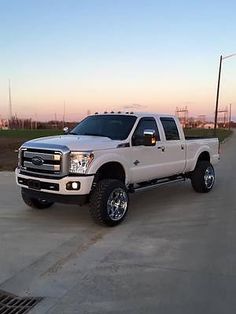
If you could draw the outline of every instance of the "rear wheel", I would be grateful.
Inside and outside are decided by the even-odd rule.
[[[198,161],[198,162],[191,176],[191,181],[193,189],[197,192],[202,193],[206,193],[210,191],[212,189],[215,182],[215,172],[213,167],[209,161]]]
[[[113,226],[117,225],[123,221],[126,215],[128,210],[129,200],[128,193],[126,187],[122,181],[111,179],[105,179],[100,181],[99,181],[94,189],[91,193],[90,200],[90,213],[96,223],[97,223],[109,226]]]
[[[37,209],[45,209],[50,207],[55,203],[47,201],[46,199],[40,198],[39,199],[30,197],[29,196],[26,191],[25,192],[22,188],[21,192],[22,198],[26,205],[27,205],[32,208]]]

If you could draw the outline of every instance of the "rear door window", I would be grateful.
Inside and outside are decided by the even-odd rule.
[[[160,120],[162,124],[165,134],[166,139],[167,141],[172,140],[180,140],[179,132],[175,121],[173,118],[165,117],[161,117]]]

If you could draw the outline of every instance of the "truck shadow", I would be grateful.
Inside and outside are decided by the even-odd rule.
[[[141,220],[148,216],[163,215],[171,210],[174,214],[180,211],[188,211],[190,206],[196,206],[196,208],[203,207],[207,200],[214,199],[218,189],[218,183],[215,187],[212,192],[205,194],[197,193],[191,188],[191,183],[188,179],[186,182],[168,184],[149,190],[137,192],[133,194],[130,194],[130,200],[129,213],[125,223],[132,223],[133,220]],[[24,211],[27,218],[34,221],[38,224],[46,222],[55,225],[60,225],[69,227],[74,226],[74,227],[93,228],[96,226],[90,216],[89,211],[89,206],[87,205],[82,206],[76,205],[59,204],[59,203],[54,204],[51,208],[44,210],[36,210],[28,208],[22,203],[20,207]]]
[[[187,182],[169,184],[167,185],[158,187],[152,190],[149,190],[132,194],[130,198],[131,201],[130,204],[129,220],[137,219],[142,220],[148,215],[152,216],[162,216],[169,215],[169,211],[173,211],[173,215],[177,215],[181,213],[183,216],[189,212],[190,207],[196,209],[196,213],[208,209],[210,205],[219,195],[218,191],[221,189],[220,184],[216,183],[214,189],[209,193],[196,193],[192,188],[190,180],[185,181]]]

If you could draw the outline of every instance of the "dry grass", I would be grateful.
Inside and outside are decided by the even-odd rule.
[[[50,136],[60,134],[61,132],[60,130],[56,130],[52,129],[54,130],[0,130],[0,171],[5,170],[13,171],[16,167],[17,163],[17,154],[16,150],[25,142],[31,139],[46,136]]]
[[[14,151],[19,148],[24,141],[25,140],[21,141],[23,140],[19,138],[13,138],[9,139],[9,138],[0,137],[0,170],[14,170],[17,164],[17,153]]]

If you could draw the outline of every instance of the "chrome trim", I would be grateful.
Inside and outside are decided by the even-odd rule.
[[[20,159],[19,169],[24,171],[25,175],[29,174],[30,175],[35,176],[39,175],[45,177],[45,178],[49,177],[60,178],[69,175],[69,157],[70,151],[68,147],[63,145],[40,143],[28,141],[21,147],[22,155]],[[34,165],[28,160],[24,160],[24,154],[26,158],[41,157],[44,161],[43,165],[39,166]]]
[[[215,180],[215,175],[214,168],[211,166],[209,166],[206,170],[204,176],[204,181],[205,185],[208,190],[212,188],[214,184]]]
[[[41,166],[36,165],[29,161],[23,161],[23,167],[34,169],[37,169],[40,173],[40,170],[47,171],[54,171],[52,172],[58,171],[56,172],[60,171],[60,165],[56,165],[43,163]]]
[[[155,135],[155,130],[151,129],[145,129],[143,133],[144,136],[149,136],[154,137]]]
[[[122,219],[126,212],[128,207],[128,196],[126,192],[126,191],[121,188],[117,188],[113,190],[109,196],[107,203],[107,212],[109,216],[109,218],[113,221],[118,221],[121,219]]]
[[[43,153],[39,152],[25,151],[24,156],[24,157],[28,158],[39,157],[43,159],[44,160],[56,161],[60,161],[61,159],[61,155],[63,154],[58,152],[56,153]]]

